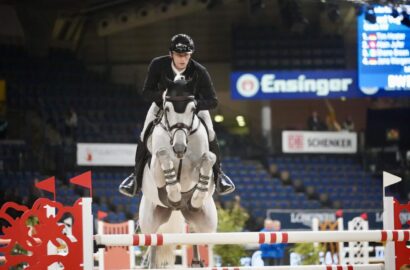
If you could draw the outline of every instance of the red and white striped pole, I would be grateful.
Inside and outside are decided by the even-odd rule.
[[[158,246],[170,244],[186,244],[190,245],[197,244],[252,244],[275,243],[301,243],[324,242],[358,242],[362,241],[373,242],[393,241],[397,242],[406,241],[410,241],[410,230],[370,230],[368,231],[313,231],[281,232],[251,232],[229,233],[200,233],[182,234],[178,233],[174,234],[147,234],[125,235],[96,235],[95,239],[98,244],[109,246],[127,246],[131,245],[138,246]]]
[[[301,266],[264,266],[242,267],[221,267],[199,268],[185,268],[190,270],[384,270],[384,264],[364,264],[362,265],[323,265]],[[154,270],[156,269],[151,269]]]

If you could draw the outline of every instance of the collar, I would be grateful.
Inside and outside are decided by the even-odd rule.
[[[184,76],[182,75],[186,70],[186,68],[181,71],[180,71],[175,67],[173,62],[171,60],[171,67],[175,75],[174,80],[175,81],[179,79],[184,78]]]

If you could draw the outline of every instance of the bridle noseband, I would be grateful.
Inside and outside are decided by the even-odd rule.
[[[172,146],[173,142],[173,134],[174,134],[179,130],[183,131],[185,133],[186,137],[186,142],[188,145],[188,138],[189,136],[197,131],[200,124],[200,122],[194,130],[193,127],[195,117],[195,113],[192,114],[192,117],[190,125],[188,125],[184,123],[178,122],[171,126],[169,123],[168,116],[167,117],[167,112],[164,108],[163,116],[165,120],[165,125],[160,122],[159,122],[165,131],[166,130],[170,138],[170,143]],[[166,96],[164,102],[164,104],[169,101],[170,102],[176,101],[177,102],[190,102],[195,101],[195,97],[193,96],[178,96],[174,97]],[[177,130],[174,133],[173,130]]]

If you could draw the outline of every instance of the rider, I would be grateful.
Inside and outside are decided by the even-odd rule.
[[[216,155],[217,159],[213,168],[215,185],[217,192],[221,195],[229,194],[234,191],[235,187],[233,183],[229,177],[222,172],[220,162],[220,150],[214,130],[210,114],[208,110],[216,108],[218,102],[213,84],[209,74],[206,68],[191,58],[194,48],[194,43],[191,37],[185,34],[176,34],[171,40],[169,50],[169,55],[161,56],[153,59],[150,64],[143,88],[143,98],[152,103],[145,120],[144,126],[139,139],[137,148],[135,169],[133,173],[123,180],[119,187],[119,191],[123,194],[129,196],[135,196],[141,188],[142,184],[142,175],[146,160],[148,159],[148,150],[146,145],[146,141],[149,136],[152,129],[154,120],[161,114],[163,99],[163,94],[166,89],[163,80],[164,76],[174,80],[181,79],[196,79],[196,87],[195,93],[197,114],[205,124],[208,132],[210,151]]]

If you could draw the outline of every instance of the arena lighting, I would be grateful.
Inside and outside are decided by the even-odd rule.
[[[127,23],[129,19],[129,14],[125,13],[123,13],[118,16],[118,20],[122,23]]]
[[[218,114],[214,116],[214,120],[216,123],[220,123],[224,121],[224,116],[219,114]]]
[[[371,6],[368,6],[366,9],[365,15],[365,19],[369,22],[373,24],[377,23],[376,22],[376,16],[374,10],[375,9]]]
[[[102,28],[104,28],[108,27],[109,23],[109,20],[107,19],[105,19],[101,21],[100,24]]]
[[[245,119],[242,115],[238,115],[237,117],[236,115],[236,120],[238,124],[239,127],[245,127],[246,125]]]

